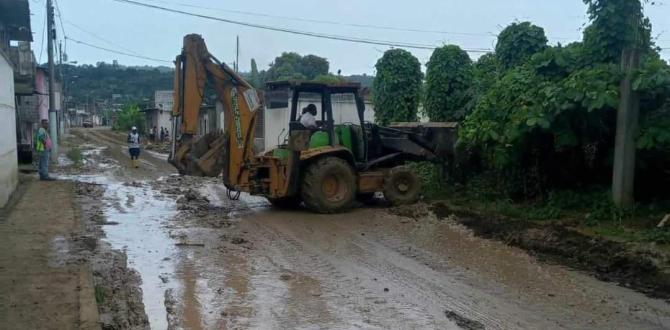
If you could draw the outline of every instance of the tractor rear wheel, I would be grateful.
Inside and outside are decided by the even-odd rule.
[[[414,170],[413,170],[408,166],[398,166],[391,169],[387,175],[384,184],[384,189],[383,191],[385,199],[393,205],[397,205],[410,204],[418,201],[421,193],[421,180]]]
[[[272,198],[267,198],[269,202],[270,202],[272,206],[278,209],[283,209],[288,210],[295,209],[299,208],[301,201],[299,197],[300,196],[290,196],[292,197]]]
[[[302,180],[301,191],[301,195],[306,207],[312,211],[320,213],[333,213],[345,211],[351,207],[356,195],[356,178],[353,170],[349,163],[342,159],[337,157],[326,157],[318,159],[307,167]]]

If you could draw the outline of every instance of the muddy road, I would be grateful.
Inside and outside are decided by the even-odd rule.
[[[72,130],[67,143],[80,146],[85,158],[83,166],[75,167],[61,159],[61,178],[102,184],[105,190],[99,201],[104,222],[105,241],[127,256],[128,264],[141,278],[142,298],[151,329],[313,329],[318,328],[351,329],[657,329],[670,328],[670,307],[667,303],[558,265],[541,262],[523,251],[495,241],[478,238],[455,221],[436,217],[427,206],[417,205],[402,212],[384,208],[360,208],[345,214],[318,215],[302,211],[280,211],[272,209],[264,199],[243,195],[239,201],[227,200],[223,186],[213,179],[179,177],[166,162],[166,155],[143,152],[141,169],[130,169],[122,135],[103,129]]]

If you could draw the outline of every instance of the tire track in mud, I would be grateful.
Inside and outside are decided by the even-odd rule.
[[[443,286],[432,283],[438,279],[423,279],[404,267],[399,266],[385,258],[378,259],[380,247],[357,238],[347,237],[338,239],[338,250],[334,253],[326,253],[312,242],[296,239],[295,235],[264,220],[254,221],[254,230],[271,245],[266,250],[280,251],[280,256],[272,255],[264,256],[269,259],[281,259],[300,271],[315,277],[323,284],[329,304],[336,315],[341,314],[348,319],[353,315],[365,314],[367,326],[414,328],[457,328],[454,323],[448,321],[444,314],[445,301],[454,301],[450,307],[466,315],[474,314],[493,329],[511,327],[514,323],[504,323],[480,313],[472,313],[475,308],[460,303],[443,290]],[[347,311],[337,310],[342,303],[347,306]],[[331,228],[324,226],[320,230],[327,231]],[[419,266],[414,262],[410,262],[410,266]],[[446,286],[457,284],[450,281]]]

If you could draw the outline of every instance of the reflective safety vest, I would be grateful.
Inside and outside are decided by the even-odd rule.
[[[45,151],[46,130],[43,129],[45,128],[39,128],[35,135],[34,142],[35,140],[35,148],[37,152],[41,152]]]

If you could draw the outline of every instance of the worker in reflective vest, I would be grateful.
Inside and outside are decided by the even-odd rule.
[[[49,165],[52,146],[52,141],[50,138],[48,130],[49,126],[49,121],[46,119],[41,119],[41,127],[39,128],[35,137],[35,149],[37,154],[39,158],[38,169],[40,180],[46,181],[50,181],[55,180],[49,176]]]

